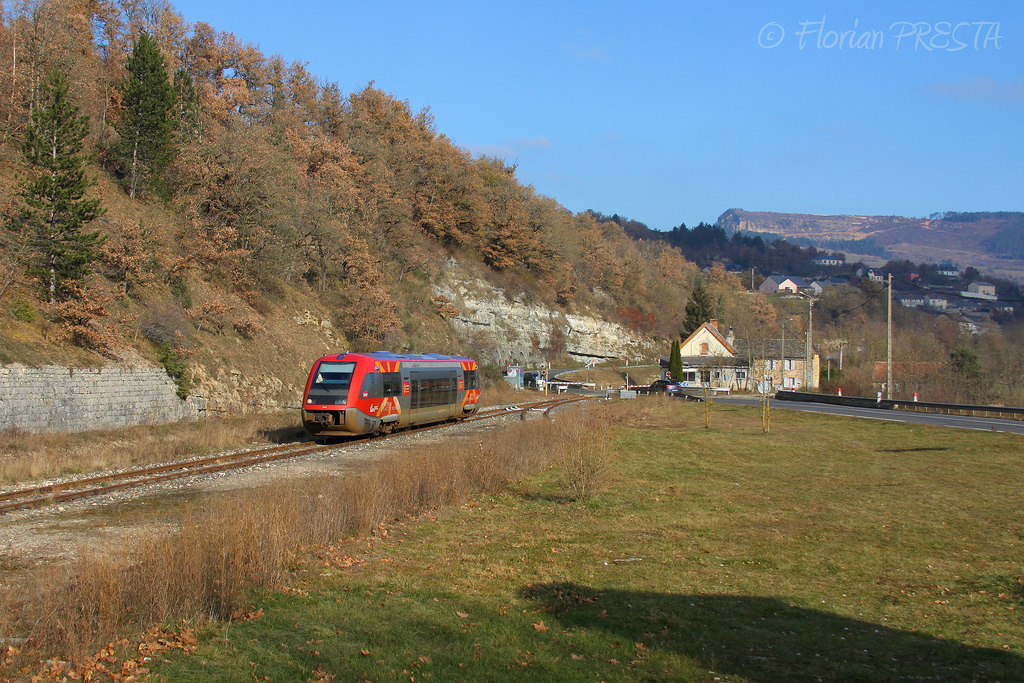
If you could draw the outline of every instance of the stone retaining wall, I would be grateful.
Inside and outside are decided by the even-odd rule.
[[[0,367],[0,431],[15,428],[31,432],[71,432],[154,423],[172,422],[192,414],[192,409],[177,397],[175,385],[162,368],[123,368],[77,369],[58,367],[31,368],[19,366]]]

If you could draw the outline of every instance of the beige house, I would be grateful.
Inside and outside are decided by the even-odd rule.
[[[981,298],[993,300],[997,299],[995,285],[987,282],[980,281],[976,281],[968,284],[966,291],[962,292],[963,295],[973,298]]]
[[[681,343],[680,349],[683,365],[683,376],[675,379],[688,388],[700,389],[706,387],[722,390],[756,391],[761,383],[768,382],[763,388],[772,391],[779,389],[817,389],[819,385],[820,357],[812,351],[810,365],[807,364],[805,342],[801,338],[785,339],[785,350],[780,339],[736,339],[731,329],[725,336],[719,331],[717,319],[703,324]],[[667,374],[668,358],[661,358],[663,377]]]

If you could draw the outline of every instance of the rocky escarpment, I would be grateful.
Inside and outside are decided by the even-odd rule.
[[[565,312],[509,295],[481,279],[463,281],[448,280],[435,286],[435,304],[459,334],[488,357],[482,359],[501,365],[508,363],[534,365],[548,361],[564,353],[577,358],[638,358],[656,355],[657,350],[653,341],[638,335],[624,327],[592,315]]]

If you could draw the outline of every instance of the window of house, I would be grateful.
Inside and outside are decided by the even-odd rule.
[[[696,382],[696,371],[684,371],[683,376],[683,382]]]
[[[796,361],[792,359],[789,359],[785,360],[785,369],[788,370],[794,370],[796,366]]]
[[[706,342],[702,342],[700,345],[700,355],[704,356],[709,355],[709,344]]]
[[[773,371],[776,367],[776,361],[774,360],[766,360],[766,370],[771,371]]]
[[[747,372],[744,368],[744,370],[736,370],[736,379],[737,383],[741,383],[746,382],[747,376]]]

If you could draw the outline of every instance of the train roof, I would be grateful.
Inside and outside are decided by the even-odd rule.
[[[467,357],[432,353],[420,354],[397,354],[390,352],[380,351],[378,352],[343,352],[336,354],[329,354],[321,358],[321,360],[329,358],[340,359],[347,356],[355,356],[369,358],[374,360],[397,361],[457,361],[462,362],[471,361],[475,362],[475,360]]]

